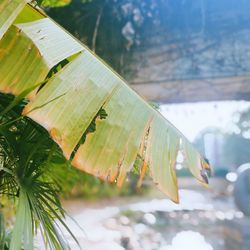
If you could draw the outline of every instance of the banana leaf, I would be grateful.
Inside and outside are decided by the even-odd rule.
[[[23,111],[23,116],[27,116],[45,128],[53,139],[61,148],[66,158],[70,160],[73,166],[109,182],[115,182],[121,187],[126,179],[128,174],[135,166],[135,161],[140,157],[139,177],[140,184],[148,168],[157,187],[174,201],[178,203],[178,188],[175,168],[178,152],[182,151],[191,172],[200,182],[206,184],[207,180],[204,176],[204,170],[209,168],[200,155],[180,132],[158,112],[129,87],[123,79],[85,46],[52,20],[41,10],[23,0],[11,0],[0,0],[0,92],[16,95],[20,95],[29,89],[33,90],[27,97],[28,102]],[[68,62],[55,74],[48,76],[52,69],[65,60]],[[96,129],[94,133],[85,133],[94,119],[96,124]],[[101,120],[99,115],[100,110],[105,110],[107,117]]]

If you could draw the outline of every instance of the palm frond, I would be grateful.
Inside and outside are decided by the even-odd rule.
[[[0,154],[2,166],[0,168],[0,197],[5,196],[11,199],[15,198],[18,203],[16,218],[10,244],[10,249],[33,249],[33,237],[38,229],[42,232],[49,249],[69,249],[66,239],[61,232],[61,227],[65,228],[69,235],[77,242],[77,240],[71,232],[64,221],[65,212],[62,207],[59,198],[59,191],[58,186],[51,182],[52,178],[49,174],[47,163],[49,161],[52,166],[59,161],[63,167],[67,162],[59,148],[49,137],[45,130],[27,118],[23,118],[16,122],[8,126],[0,126]],[[14,119],[7,113],[5,116],[10,119]],[[3,235],[2,227],[0,231]]]

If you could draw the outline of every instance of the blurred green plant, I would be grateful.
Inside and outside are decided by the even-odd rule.
[[[45,7],[62,7],[71,3],[72,0],[38,0],[36,1],[40,6]]]

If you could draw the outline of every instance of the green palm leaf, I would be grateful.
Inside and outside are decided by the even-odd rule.
[[[3,7],[8,1],[0,0],[0,23],[2,38],[0,42],[0,92],[18,95],[44,81],[49,71],[59,63],[66,59],[69,63],[47,81],[45,86],[40,91],[34,90],[28,96],[29,101],[22,114],[29,117],[47,129],[53,139],[58,143],[67,159],[72,159],[73,166],[108,181],[116,181],[120,187],[133,167],[137,157],[141,158],[141,180],[145,172],[145,168],[149,168],[153,179],[157,186],[173,200],[178,202],[178,190],[175,172],[175,163],[182,140],[188,167],[198,180],[205,182],[202,170],[207,167],[198,153],[176,129],[155,110],[134,92],[130,89],[123,79],[83,45],[71,36],[43,13],[30,5],[26,5],[24,0],[15,0],[11,6]],[[96,132],[87,134],[83,144],[83,135],[94,119],[96,123]],[[108,113],[106,119],[99,119],[97,115],[102,108]],[[7,30],[13,20],[14,24]],[[14,14],[10,15],[9,7]],[[22,12],[17,16],[22,6]]]

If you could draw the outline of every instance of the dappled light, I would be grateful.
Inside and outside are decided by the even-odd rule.
[[[201,250],[199,249],[206,250],[213,250],[213,247],[205,241],[205,238],[199,233],[191,231],[184,231],[177,233],[177,235],[173,238],[172,243],[172,244],[168,246],[161,247],[160,250],[180,250],[184,249],[188,246],[189,247],[193,249],[191,250]]]

